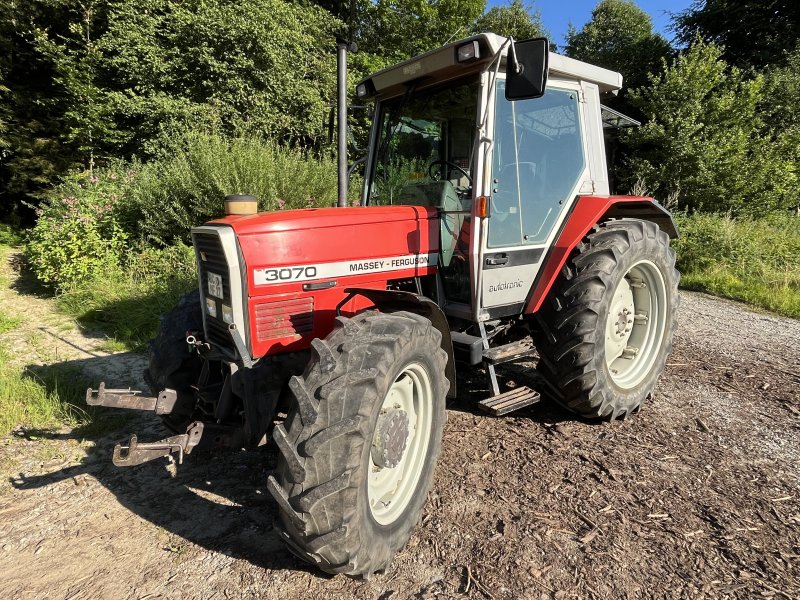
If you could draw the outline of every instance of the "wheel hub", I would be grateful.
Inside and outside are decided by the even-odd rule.
[[[612,298],[607,319],[605,342],[605,359],[613,383],[624,389],[633,389],[647,376],[659,355],[667,320],[667,292],[664,278],[656,264],[644,258],[633,265],[619,282]]]
[[[616,332],[618,336],[622,337],[629,331],[631,326],[633,322],[633,318],[631,313],[627,308],[623,308],[617,315],[616,328]]]
[[[409,418],[407,412],[398,408],[393,408],[386,411],[382,411],[378,419],[372,443],[371,453],[374,464],[381,468],[394,468],[401,462],[406,447],[409,434]]]

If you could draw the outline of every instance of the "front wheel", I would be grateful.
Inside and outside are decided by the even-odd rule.
[[[386,314],[370,312],[351,319],[339,318],[335,330],[325,339],[312,342],[312,358],[303,375],[289,380],[294,401],[285,425],[277,424],[272,434],[280,452],[276,471],[267,484],[281,511],[284,538],[295,552],[327,572],[366,576],[386,569],[395,554],[405,545],[418,522],[429,489],[440,450],[448,382],[444,374],[447,357],[441,346],[441,335],[425,317],[405,312]]]
[[[655,223],[625,219],[600,224],[577,249],[557,280],[545,304],[537,315],[536,341],[541,360],[539,369],[561,391],[557,400],[571,411],[588,418],[617,418],[637,409],[651,393],[671,351],[679,299],[678,290],[679,273],[675,268],[675,252],[670,248],[668,236]]]

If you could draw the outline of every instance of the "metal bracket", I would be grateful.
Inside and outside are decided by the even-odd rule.
[[[228,329],[233,341],[234,345],[245,368],[249,369],[253,367],[253,362],[242,338],[235,324],[231,323],[228,328]]]
[[[140,444],[136,435],[132,435],[127,445],[117,444],[113,450],[112,463],[118,467],[128,467],[137,465],[176,453],[178,454],[177,464],[182,464],[184,453],[189,454],[194,447],[199,443],[203,433],[203,422],[194,422],[187,429],[187,433],[170,437],[160,441]]]
[[[176,390],[168,389],[161,391],[157,397],[151,397],[141,396],[141,391],[129,389],[105,389],[105,383],[101,382],[97,391],[88,387],[86,394],[86,403],[90,406],[101,406],[136,410],[153,411],[159,415],[170,414],[174,408],[177,398]]]
[[[495,367],[493,363],[484,361],[493,396],[499,396],[500,394],[499,386],[495,370]],[[478,325],[484,351],[488,351],[490,347],[484,322],[478,322]]]

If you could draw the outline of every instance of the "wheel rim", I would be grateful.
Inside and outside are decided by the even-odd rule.
[[[612,381],[620,388],[633,389],[650,373],[662,347],[667,315],[667,298],[665,280],[659,268],[650,260],[643,260],[634,264],[621,279],[614,292],[609,310],[605,331],[605,359]]]
[[[391,524],[402,514],[415,494],[424,467],[433,424],[432,420],[433,394],[430,378],[424,367],[418,363],[411,363],[404,368],[390,387],[382,404],[378,424],[373,435],[367,486],[369,507],[374,520],[383,525]],[[396,436],[403,418],[399,413],[404,413],[407,418],[402,454],[396,464],[391,460],[376,460],[376,449],[390,445],[385,438]],[[398,439],[392,439],[393,455],[397,460]],[[386,427],[381,427],[382,419],[388,420]]]

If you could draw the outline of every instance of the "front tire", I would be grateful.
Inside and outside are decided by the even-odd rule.
[[[678,289],[679,274],[675,267],[675,252],[669,245],[669,237],[654,222],[626,219],[603,223],[578,247],[555,283],[546,302],[538,313],[535,339],[541,360],[539,368],[561,393],[555,399],[568,409],[585,418],[618,418],[636,410],[652,392],[671,351],[679,300]]]
[[[312,357],[303,375],[290,380],[293,403],[285,424],[277,424],[272,434],[280,452],[276,471],[267,484],[280,509],[283,525],[283,536],[295,553],[327,572],[366,576],[386,569],[396,553],[406,544],[419,520],[432,480],[445,420],[445,399],[449,384],[445,376],[446,354],[441,348],[441,335],[426,318],[407,312],[387,314],[368,312],[350,319],[339,318],[333,332],[325,339],[312,342]]]
[[[192,386],[196,385],[202,368],[202,360],[196,352],[190,351],[186,341],[187,331],[203,331],[203,325],[199,291],[196,290],[181,296],[177,305],[160,317],[160,326],[156,338],[150,341],[148,349],[148,366],[142,375],[155,397],[164,389],[169,388],[177,391],[177,401],[171,414],[162,415],[162,421],[172,432],[183,433],[192,420],[196,403],[196,392]]]

